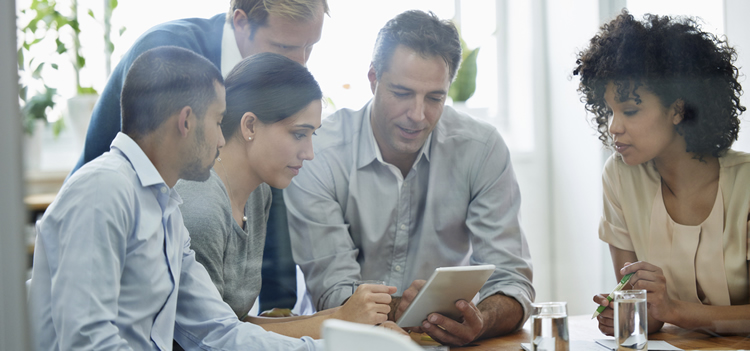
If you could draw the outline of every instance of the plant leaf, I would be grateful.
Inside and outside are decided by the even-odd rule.
[[[78,87],[78,93],[79,95],[83,95],[98,94],[98,92],[92,87]]]
[[[477,59],[479,48],[473,50],[469,50],[465,59],[463,60],[454,80],[449,89],[449,94],[454,102],[462,102],[467,100],[474,94],[476,87],[477,65]]]
[[[41,79],[41,72],[45,63],[43,61],[42,63],[38,65],[34,71],[32,73],[32,77],[36,79]]]
[[[56,41],[57,46],[56,51],[58,54],[62,54],[66,52],[67,50],[67,49],[64,43],[57,38]]]
[[[94,16],[93,10],[89,9],[88,12],[88,14],[91,18],[96,19],[95,14]]]
[[[65,125],[64,118],[59,118],[59,119],[55,121],[52,125],[53,137],[57,138],[61,132],[65,127]]]

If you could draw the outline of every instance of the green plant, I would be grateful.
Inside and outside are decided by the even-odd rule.
[[[19,75],[26,71],[32,72],[30,78],[19,85],[19,97],[23,104],[22,112],[24,120],[25,131],[30,134],[33,132],[34,121],[39,119],[47,121],[47,114],[55,105],[55,99],[58,90],[47,85],[42,76],[42,71],[47,67],[56,70],[60,67],[54,60],[62,55],[70,55],[70,60],[75,76],[75,86],[77,94],[97,94],[96,90],[89,86],[82,86],[80,80],[80,72],[87,65],[81,49],[80,34],[81,30],[78,18],[79,9],[77,0],[71,0],[69,16],[60,12],[58,3],[54,0],[32,0],[29,8],[20,10],[21,14],[28,15],[28,23],[21,25],[19,38],[23,38],[18,51],[18,63]],[[104,0],[104,37],[107,62],[114,49],[109,32],[109,20],[113,11],[118,5],[118,0]],[[54,40],[54,52],[39,52],[42,42]],[[61,118],[54,126],[53,130],[57,136],[63,126]],[[93,11],[88,9],[87,14],[92,18],[96,19]],[[70,33],[72,38],[63,38],[66,32]],[[120,35],[126,29],[120,28]],[[35,46],[39,49],[32,51]],[[25,57],[31,58],[26,62]],[[32,97],[31,92],[36,92]]]
[[[474,93],[476,88],[477,64],[477,57],[479,52],[479,48],[469,49],[465,41],[460,36],[460,40],[462,49],[462,62],[457,72],[454,80],[449,89],[449,95],[453,100],[455,102],[464,102],[470,98]]]

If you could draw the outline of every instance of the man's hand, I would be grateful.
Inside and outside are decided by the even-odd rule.
[[[394,287],[379,285],[365,284],[359,286],[353,295],[338,310],[331,314],[331,318],[366,324],[377,324],[385,322],[388,318],[390,310],[391,294],[396,292],[398,288]]]
[[[426,280],[415,280],[404,292],[401,297],[395,297],[391,304],[391,312],[389,315],[389,320],[398,321],[398,320],[408,307],[414,300],[419,292],[426,283]]]
[[[456,301],[456,306],[463,315],[459,322],[437,313],[432,313],[428,316],[427,320],[423,321],[421,329],[429,335],[435,340],[443,344],[454,346],[460,346],[468,344],[476,339],[484,333],[484,320],[482,314],[479,310],[473,303],[462,300]]]

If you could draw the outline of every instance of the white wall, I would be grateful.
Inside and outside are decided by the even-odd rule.
[[[15,5],[13,0],[0,0],[0,106],[3,106],[0,119],[0,224],[0,286],[0,347],[4,350],[29,350],[28,321],[26,310],[24,281],[25,277],[25,252],[23,230],[25,215],[22,205],[22,195],[23,187],[21,175],[22,166],[20,145],[22,134],[18,106],[15,15]]]
[[[742,0],[724,0],[725,31],[729,44],[735,47],[738,54],[738,58],[735,65],[740,68],[741,77],[740,82],[745,90],[745,95],[741,100],[744,106],[750,108],[750,99],[747,94],[750,92],[750,82],[747,78],[750,74],[750,27],[747,16],[750,15],[750,1]],[[740,116],[742,121],[740,125],[740,135],[737,141],[733,146],[733,149],[750,152],[750,111]]]
[[[553,293],[556,299],[568,302],[569,314],[584,314],[593,309],[592,296],[602,291],[601,280],[603,265],[601,258],[602,245],[596,236],[601,210],[601,145],[596,136],[595,130],[591,127],[577,91],[577,77],[571,78],[578,50],[583,49],[599,27],[598,0],[569,0],[565,1],[548,1],[547,25],[550,84],[550,111],[548,123],[549,132],[551,186],[552,222],[551,241],[553,245],[553,274],[556,278]]]

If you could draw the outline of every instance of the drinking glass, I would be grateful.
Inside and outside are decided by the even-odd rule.
[[[614,317],[615,339],[618,351],[642,351],[647,350],[648,332],[647,322],[648,318],[647,309],[647,294],[646,290],[623,290],[614,292],[613,304],[614,302]]]
[[[567,310],[567,302],[547,302],[545,303],[532,303],[531,326],[531,339],[532,351],[569,351],[569,340]]]
[[[352,293],[353,295],[356,291],[359,285],[366,284],[382,285],[386,285],[386,282],[381,280],[357,280],[352,283]]]

